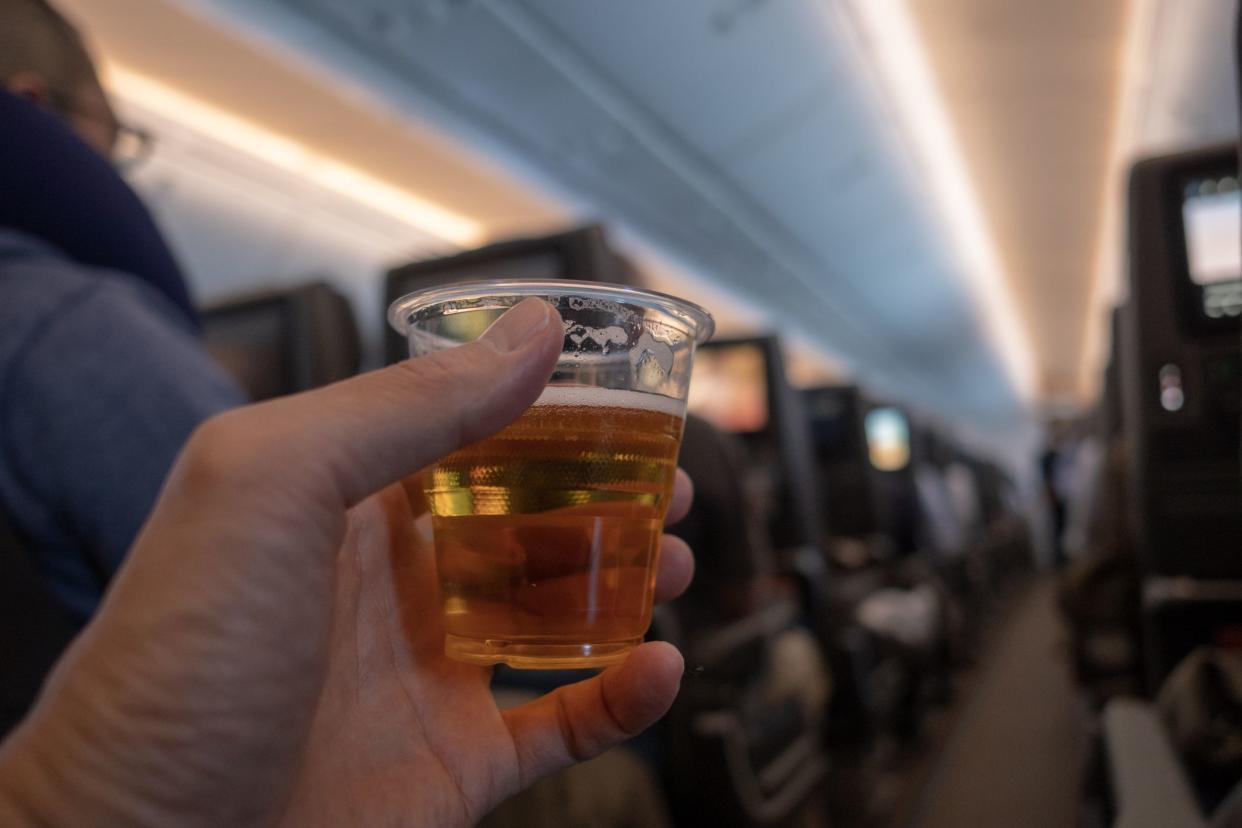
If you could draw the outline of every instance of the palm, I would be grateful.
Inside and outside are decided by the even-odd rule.
[[[399,486],[391,488],[354,508],[338,563],[336,611],[328,670],[289,824],[342,824],[342,820],[359,824],[463,825],[475,822],[497,801],[517,789],[519,768],[513,738],[489,690],[490,670],[455,662],[443,655],[443,631],[437,609],[439,605],[432,552],[414,527],[412,511]]]
[[[491,670],[456,662],[445,656],[432,548],[414,520],[414,509],[400,486],[393,486],[351,511],[349,528],[338,559],[337,596],[328,670],[287,821],[290,825],[470,825],[502,800],[548,771],[595,753],[648,724],[631,725],[648,714],[628,715],[627,708],[648,706],[646,683],[662,684],[663,666],[648,652],[613,675],[610,688],[600,676],[523,707],[501,713],[489,689]],[[666,593],[680,591],[689,572],[662,578],[676,583]],[[689,560],[665,553],[672,560]]]

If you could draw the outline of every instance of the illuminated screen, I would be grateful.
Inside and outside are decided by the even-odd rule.
[[[1237,179],[1230,175],[1217,178],[1197,178],[1187,182],[1183,196],[1183,222],[1189,278],[1202,289],[1202,310],[1205,315],[1214,318],[1242,315],[1242,206]]]
[[[763,351],[756,345],[739,345],[717,348],[704,348],[695,354],[687,409],[725,431],[739,433],[751,433],[763,430],[768,420],[766,365]]]
[[[865,428],[870,459],[873,466],[882,471],[897,471],[906,467],[910,459],[910,439],[908,422],[903,414],[895,408],[878,408],[869,412],[865,419]]]

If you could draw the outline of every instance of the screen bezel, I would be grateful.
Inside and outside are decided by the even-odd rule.
[[[1204,286],[1195,282],[1191,275],[1185,224],[1185,189],[1194,180],[1238,176],[1237,157],[1230,155],[1228,161],[1223,157],[1190,161],[1177,167],[1169,176],[1165,185],[1166,201],[1172,211],[1168,224],[1170,261],[1175,275],[1178,315],[1183,327],[1188,333],[1199,334],[1236,333],[1242,329],[1242,316],[1210,318],[1204,311]],[[1237,231],[1242,238],[1242,225]]]

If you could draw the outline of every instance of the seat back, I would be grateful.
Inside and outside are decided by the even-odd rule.
[[[316,281],[293,288],[240,296],[212,306],[203,312],[204,334],[208,350],[238,381],[254,402],[317,387],[352,376],[360,367],[361,345],[356,322],[348,300],[325,282]]]
[[[671,806],[680,823],[731,826],[767,826],[787,823],[805,804],[825,777],[828,766],[820,730],[826,712],[829,678],[813,638],[799,624],[800,610],[796,603],[770,589],[775,568],[769,540],[743,485],[742,448],[737,438],[721,432],[700,418],[689,416],[679,462],[696,482],[696,499],[687,518],[672,528],[696,550],[697,577],[685,596],[671,607],[690,674],[664,725]]]
[[[1237,244],[1237,147],[1229,145],[1141,161],[1132,168],[1129,192],[1130,297],[1122,316],[1122,387],[1135,479],[1135,514],[1139,523],[1138,550],[1145,570],[1152,575],[1206,578],[1242,578],[1242,476],[1239,423],[1242,412],[1242,365],[1238,341],[1242,328],[1242,273],[1233,272],[1228,251],[1220,249],[1220,226],[1233,222],[1232,243]]]
[[[812,448],[813,442],[802,395],[787,382],[783,352],[779,340],[773,336],[731,340],[713,340],[700,347],[700,356],[705,360],[717,360],[723,372],[731,372],[730,363],[745,364],[760,375],[746,378],[763,409],[757,415],[725,428],[736,428],[746,448],[746,471],[766,512],[767,531],[782,565],[808,547],[818,550],[821,538],[818,513],[822,501]],[[691,384],[691,411],[699,404],[708,420],[726,413],[713,406],[713,400],[703,398]],[[726,382],[735,380],[729,375]]]
[[[729,623],[753,611],[755,586],[775,572],[770,542],[755,519],[756,513],[743,488],[744,471],[740,444],[701,418],[690,414],[686,419],[679,461],[694,482],[695,496],[690,513],[671,530],[696,550],[697,565],[695,579],[677,606],[688,616],[683,623],[711,626]]]
[[[870,461],[864,422],[866,404],[856,386],[830,386],[804,390],[802,394],[809,420],[814,451],[820,479],[823,483],[822,502],[819,510],[823,518],[823,531],[834,536],[864,538],[882,530],[877,508],[876,472]]]
[[[549,235],[510,239],[442,257],[408,263],[390,270],[385,277],[384,300],[385,313],[392,302],[411,292],[465,281],[488,279],[529,280],[564,279],[607,282],[632,283],[638,278],[629,261],[615,255],[608,245],[603,227],[591,224]],[[385,362],[390,364],[408,357],[407,343],[404,338],[390,328],[385,320]]]
[[[1239,201],[1237,147],[1229,145],[1143,160],[1132,168],[1129,191],[1129,298],[1121,318],[1123,422],[1130,459],[1135,545],[1143,582],[1145,675],[1148,690],[1155,690],[1171,669],[1197,644],[1234,640],[1242,626],[1242,437],[1242,352],[1242,267],[1237,250]]]

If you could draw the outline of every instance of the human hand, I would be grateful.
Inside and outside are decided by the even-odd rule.
[[[414,525],[416,503],[397,482],[456,448],[496,432],[537,398],[560,351],[561,329],[550,306],[530,299],[499,321],[478,343],[408,362],[330,387],[226,414],[201,427],[187,447],[101,611],[53,674],[35,711],[0,751],[0,823],[176,825],[321,824],[464,825],[478,819],[501,800],[546,773],[597,753],[654,723],[671,705],[683,670],[679,654],[665,643],[644,644],[619,666],[520,707],[500,712],[487,689],[490,671],[444,658],[433,558]],[[670,598],[686,587],[694,564],[684,543],[664,538],[656,598]],[[689,482],[680,476],[671,517],[688,507]]]

